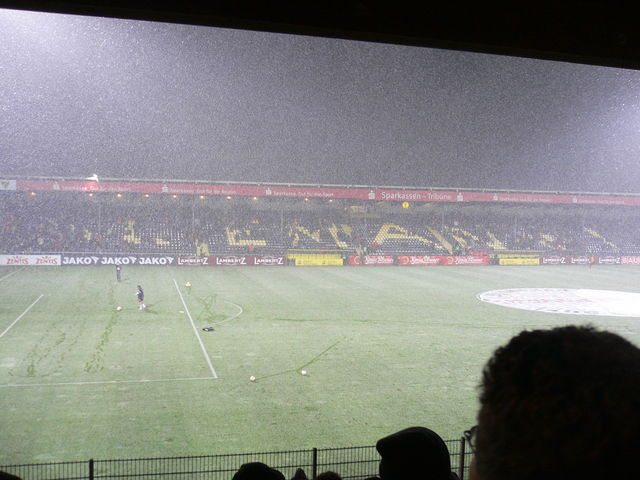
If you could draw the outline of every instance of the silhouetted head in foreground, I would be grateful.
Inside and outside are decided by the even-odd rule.
[[[448,449],[441,437],[431,430],[423,427],[411,427],[383,438],[377,442],[376,447],[381,457],[379,472],[381,480],[454,480],[458,478],[451,470],[450,457]]]
[[[547,480],[640,478],[638,459],[640,455],[640,349],[618,335],[588,327],[569,327],[522,332],[496,351],[483,372],[472,478],[479,480]]]
[[[284,475],[279,471],[270,467],[264,463],[256,462],[243,464],[233,477],[233,480],[285,480]]]

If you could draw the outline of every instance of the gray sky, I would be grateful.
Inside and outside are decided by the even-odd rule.
[[[640,192],[640,71],[403,46],[180,25],[0,10],[0,176],[35,175],[119,177],[340,184],[629,192]]]

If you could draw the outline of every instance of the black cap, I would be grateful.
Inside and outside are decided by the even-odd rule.
[[[380,462],[379,471],[382,480],[404,480],[408,479],[441,480],[450,480],[459,478],[451,470],[450,456],[447,446],[439,435],[426,427],[410,427],[383,438],[377,442],[376,448],[382,458]]]

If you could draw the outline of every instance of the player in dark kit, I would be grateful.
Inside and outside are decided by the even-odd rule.
[[[146,308],[145,304],[144,303],[144,292],[141,286],[139,284],[137,287],[137,295],[139,303],[139,309],[141,310]]]
[[[116,278],[119,283],[121,280],[121,267],[120,265],[116,265]]]

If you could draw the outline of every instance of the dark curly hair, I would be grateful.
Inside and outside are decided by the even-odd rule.
[[[476,444],[476,466],[479,480],[527,480],[640,478],[640,349],[618,335],[590,327],[568,327],[522,332],[496,351],[483,370]]]

